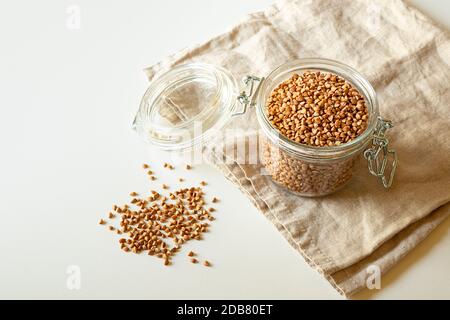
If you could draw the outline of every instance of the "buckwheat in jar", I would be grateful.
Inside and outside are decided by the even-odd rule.
[[[258,121],[267,138],[262,155],[264,166],[273,181],[290,191],[303,196],[323,196],[334,192],[345,186],[352,176],[354,164],[363,152],[369,161],[369,168],[372,173],[380,177],[386,188],[391,185],[396,163],[396,156],[394,151],[388,149],[384,132],[391,126],[390,122],[382,120],[379,116],[376,95],[370,83],[354,69],[335,61],[323,59],[304,59],[285,64],[274,70],[261,84],[256,101]],[[386,177],[388,163],[392,164],[390,176]]]

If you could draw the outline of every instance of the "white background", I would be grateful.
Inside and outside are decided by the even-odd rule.
[[[204,41],[227,30],[248,13],[266,8],[272,0],[122,1],[90,0],[16,1],[0,2],[0,96],[1,102],[0,151],[0,298],[192,298],[298,298],[343,299],[340,295],[290,247],[270,222],[265,219],[235,187],[212,169],[202,166],[189,173],[179,170],[171,174],[161,169],[164,155],[148,149],[129,128],[141,97],[148,84],[142,69],[185,47]],[[113,204],[126,202],[130,191],[147,191],[151,187],[140,166],[145,161],[154,163],[158,176],[173,187],[178,176],[188,178],[191,185],[203,180],[209,181],[208,196],[218,195],[223,200],[218,206],[217,218],[204,241],[189,244],[174,260],[174,265],[166,268],[159,259],[122,253],[118,248],[116,236],[97,224],[100,217],[105,216]],[[450,298],[450,222],[448,220],[382,279],[382,291],[366,291],[355,298]],[[450,1],[412,1],[450,29]],[[70,265],[78,265],[81,271],[81,290],[68,290],[66,269]],[[66,27],[68,5],[77,5],[81,10],[81,29],[73,31]],[[191,248],[214,263],[213,269],[190,264],[185,254]]]

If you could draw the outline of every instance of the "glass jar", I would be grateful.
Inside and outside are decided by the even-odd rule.
[[[256,101],[258,122],[266,135],[269,139],[264,147],[263,162],[268,172],[274,181],[291,191],[303,196],[321,196],[335,192],[345,185],[351,178],[355,161],[368,147],[372,143],[378,124],[385,123],[379,117],[378,103],[374,89],[362,75],[352,68],[338,62],[324,59],[303,59],[284,64],[271,72],[261,84]],[[295,73],[301,74],[307,71],[320,71],[334,74],[343,78],[359,91],[365,99],[368,110],[368,125],[365,131],[353,140],[338,146],[331,146],[317,147],[294,142],[281,134],[271,125],[266,112],[266,102],[270,94],[279,84],[288,79]],[[387,181],[386,186],[390,186],[392,181]]]
[[[355,162],[362,153],[367,160],[370,173],[378,177],[386,188],[391,187],[397,162],[396,152],[389,149],[389,143],[385,135],[386,130],[393,126],[390,122],[382,119],[379,115],[378,104],[375,91],[370,84],[362,75],[352,68],[336,61],[325,59],[311,58],[292,61],[282,65],[274,70],[265,78],[250,76],[244,78],[244,88],[239,94],[237,82],[227,70],[215,66],[196,63],[176,67],[170,70],[151,83],[143,98],[134,122],[134,128],[151,144],[163,150],[182,151],[200,149],[204,143],[211,143],[216,135],[232,118],[248,112],[251,107],[256,107],[257,121],[266,138],[263,143],[262,162],[266,171],[277,185],[302,196],[321,196],[335,192],[344,186],[351,178]],[[306,71],[320,71],[334,74],[343,78],[359,91],[366,101],[369,116],[366,130],[352,141],[336,146],[316,147],[295,142],[282,135],[269,121],[266,111],[266,101],[271,92],[282,82],[290,78],[295,73],[300,74]]]

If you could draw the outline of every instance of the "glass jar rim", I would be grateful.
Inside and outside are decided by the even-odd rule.
[[[310,160],[332,160],[349,157],[361,151],[371,139],[378,120],[379,110],[376,93],[369,81],[360,73],[355,69],[345,64],[334,60],[322,58],[304,58],[287,62],[274,69],[262,82],[256,100],[257,118],[260,125],[265,133],[273,142],[277,143],[285,150]],[[287,79],[274,81],[278,76],[278,78],[295,73],[299,73],[310,70],[328,72],[340,76],[355,86],[364,97],[368,105],[369,111],[369,122],[366,129],[361,135],[346,143],[336,146],[310,146],[296,142],[282,135],[271,123],[268,118],[266,111],[266,102],[267,94],[273,90],[271,85],[273,81],[277,85]]]

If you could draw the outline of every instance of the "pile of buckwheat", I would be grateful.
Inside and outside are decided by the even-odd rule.
[[[267,111],[268,117],[274,127],[291,140],[300,143],[313,146],[334,146],[351,141],[362,133],[367,128],[368,118],[368,110],[364,98],[351,84],[341,77],[330,73],[316,72],[306,72],[300,75],[295,74],[274,89],[267,101]]]
[[[201,181],[200,186],[194,187],[182,188],[164,195],[154,190],[146,195],[140,195],[136,192],[130,192],[131,199],[130,203],[120,206],[114,205],[112,210],[108,215],[108,219],[100,219],[99,225],[108,225],[108,229],[122,236],[119,240],[119,245],[124,252],[140,253],[145,251],[149,255],[163,259],[165,266],[170,265],[172,256],[176,254],[184,243],[191,240],[202,240],[204,233],[208,231],[209,223],[215,219],[212,214],[215,210],[212,206],[207,208],[202,187],[206,186],[207,182]],[[152,181],[156,180],[154,173],[148,164],[143,164],[143,168],[147,170],[147,174]],[[195,254],[192,250],[188,255],[193,263],[197,263],[198,259],[192,258]],[[119,225],[112,225],[117,216],[121,216]],[[174,171],[174,166],[166,163],[163,167]],[[212,266],[208,260],[204,260],[202,264],[207,267]],[[162,189],[167,190],[171,188],[167,185],[162,183]],[[215,203],[220,200],[215,197],[210,202]],[[187,170],[193,169],[190,165],[186,165]],[[179,182],[184,182],[184,178],[179,178]]]

